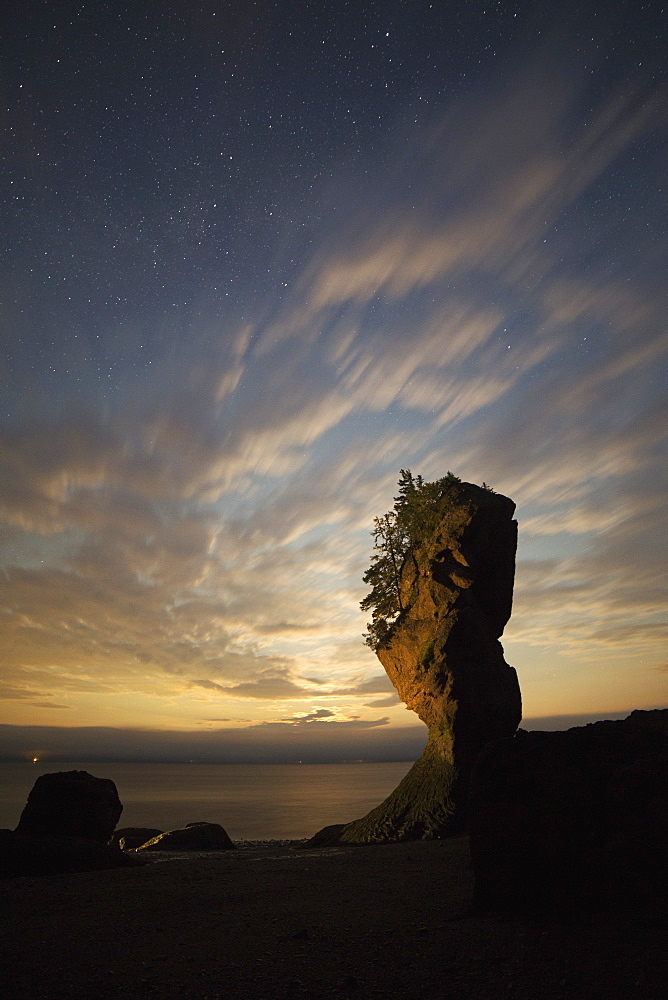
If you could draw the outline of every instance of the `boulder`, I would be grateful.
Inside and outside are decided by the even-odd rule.
[[[437,503],[435,526],[408,552],[400,572],[401,612],[388,637],[375,652],[403,701],[428,727],[428,740],[422,756],[388,799],[362,819],[346,825],[337,838],[344,842],[376,842],[439,838],[459,831],[464,823],[471,766],[485,743],[514,733],[521,719],[521,696],[515,670],[505,662],[499,638],[511,614],[517,541],[517,523],[513,518],[515,507],[513,500],[467,482],[450,485]]]
[[[16,830],[0,830],[0,876],[45,875],[134,866],[145,862],[128,856],[116,845],[108,843],[122,810],[114,781],[97,778],[81,770],[41,775],[37,780],[30,793]]]
[[[163,831],[156,828],[133,828],[129,827],[115,830],[109,842],[112,845],[118,847],[123,850],[133,850],[141,846],[149,840],[160,835]]]
[[[69,771],[41,775],[35,782],[19,821],[16,832],[22,835],[35,837],[44,836],[75,837],[107,844],[115,828],[123,808],[113,780],[97,778],[84,771]]]
[[[137,849],[141,851],[213,851],[234,849],[235,846],[222,826],[214,823],[195,823],[182,828],[163,833],[149,840]]]
[[[601,722],[563,732],[518,732],[515,736],[490,743],[482,752],[473,770],[469,806],[470,845],[475,880],[474,907],[481,912],[568,910],[584,905],[628,905],[664,901],[667,887],[665,853],[668,842],[668,710],[634,711],[626,720]]]

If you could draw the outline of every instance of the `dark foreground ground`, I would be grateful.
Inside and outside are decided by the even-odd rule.
[[[224,853],[154,855],[147,867],[36,878],[7,879],[0,884],[0,980],[4,1000],[53,1000],[57,998],[201,1000],[280,1000],[284,998],[415,998],[473,1000],[560,998],[567,1000],[663,1000],[666,988],[666,923],[653,912],[580,913],[565,920],[502,920],[470,916],[472,881],[465,837],[448,841],[302,850],[297,843],[250,843]]]

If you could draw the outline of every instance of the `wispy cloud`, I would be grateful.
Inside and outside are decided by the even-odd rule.
[[[614,186],[614,168],[655,126],[663,95],[615,94],[581,119],[586,81],[533,64],[491,98],[460,98],[409,149],[387,149],[385,177],[358,192],[354,217],[343,209],[327,224],[295,284],[274,309],[246,308],[244,321],[213,322],[192,348],[173,344],[155,364],[153,379],[129,384],[113,406],[89,405],[15,420],[4,428],[0,456],[0,612],[3,628],[3,666],[12,703],[58,708],[55,698],[81,706],[134,692],[174,705],[179,700],[258,703],[258,721],[277,726],[384,727],[387,718],[332,719],[330,707],[299,712],[300,703],[335,696],[362,714],[397,704],[392,689],[359,637],[365,622],[358,610],[372,517],[390,506],[399,468],[409,466],[435,479],[450,468],[464,478],[491,483],[518,501],[521,545],[514,616],[508,633],[511,652],[553,648],[573,660],[639,648],[654,662],[665,634],[655,619],[665,605],[665,552],[661,552],[665,486],[665,432],[662,370],[668,349],[665,294],[654,249],[633,224],[594,247],[582,195]]]

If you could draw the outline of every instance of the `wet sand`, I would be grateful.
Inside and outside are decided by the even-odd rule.
[[[55,876],[8,879],[0,883],[0,979],[4,1000],[54,1000],[58,998],[164,998],[168,1000],[280,1000],[284,998],[454,998],[458,1000],[560,998],[567,1000],[656,1000],[664,995],[666,978],[666,925],[653,913],[581,913],[562,921],[482,918],[470,915],[472,881],[466,837],[444,841],[310,850],[298,842],[247,842],[233,852],[152,854],[146,867]]]

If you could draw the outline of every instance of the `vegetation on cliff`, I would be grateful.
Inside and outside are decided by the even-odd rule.
[[[364,578],[372,589],[361,605],[373,613],[367,639],[403,702],[425,723],[428,731],[425,751],[392,794],[367,815],[350,823],[329,827],[317,834],[313,843],[365,843],[440,838],[459,832],[465,826],[470,771],[483,745],[514,734],[521,719],[521,695],[515,670],[505,662],[500,638],[511,613],[517,540],[514,502],[487,487],[459,481],[452,473],[431,484],[403,469],[393,509],[374,522],[374,558]]]
[[[414,477],[410,470],[401,469],[399,483],[399,493],[391,510],[381,517],[375,517],[373,530],[374,548],[370,566],[362,578],[372,589],[360,604],[361,610],[371,610],[371,622],[367,623],[366,644],[375,650],[386,644],[405,609],[403,605],[400,584],[402,566],[409,551],[434,529],[444,512],[449,500],[448,490],[462,481],[449,471],[444,478],[427,483],[420,474]]]

